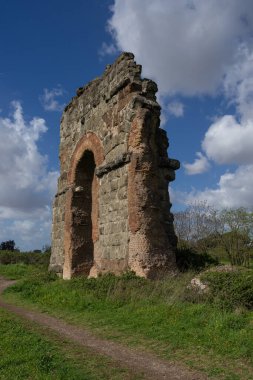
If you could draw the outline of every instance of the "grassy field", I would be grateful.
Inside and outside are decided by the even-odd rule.
[[[0,265],[0,275],[11,280],[16,280],[28,277],[32,275],[40,274],[43,270],[42,268],[32,265],[27,265],[22,263],[20,264]]]
[[[226,294],[222,293],[220,297],[232,297],[229,307],[221,302],[194,296],[186,288],[194,273],[186,273],[172,279],[153,282],[135,277],[131,273],[119,278],[110,275],[96,279],[77,278],[70,281],[64,281],[44,272],[33,274],[30,268],[20,282],[5,293],[6,298],[13,301],[28,305],[61,317],[73,323],[90,327],[99,335],[151,351],[166,359],[178,360],[194,368],[205,372],[211,377],[218,379],[253,379],[253,323],[252,312],[243,305],[236,304],[235,308],[231,307],[234,294],[230,292]],[[20,277],[20,269],[18,265],[14,269],[9,266],[0,266],[0,273],[15,278],[15,269]],[[246,285],[251,287],[252,271],[246,273]]]
[[[34,326],[28,325],[17,318],[0,309],[0,380],[22,380],[20,379],[44,380],[48,379],[61,380],[93,380],[110,379],[119,380],[124,379],[133,380],[142,378],[123,369],[118,368],[110,360],[80,348],[67,341],[60,340],[51,333],[44,336],[40,330]]]

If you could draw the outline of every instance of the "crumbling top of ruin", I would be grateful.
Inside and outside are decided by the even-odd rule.
[[[127,270],[134,270],[139,276],[153,277],[162,272],[175,269],[175,257],[174,252],[176,241],[173,225],[173,217],[170,211],[171,204],[169,199],[168,182],[175,179],[175,170],[179,168],[179,162],[168,157],[167,149],[169,144],[165,131],[160,128],[160,107],[156,100],[157,84],[151,80],[141,78],[141,66],[135,63],[133,53],[122,53],[112,65],[108,65],[103,75],[77,90],[76,95],[65,109],[61,120],[60,149],[61,171],[53,211],[52,250],[50,269],[63,274],[64,279],[79,274],[94,276],[106,272],[121,273]]]

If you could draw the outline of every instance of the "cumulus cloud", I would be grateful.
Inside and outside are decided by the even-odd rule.
[[[0,219],[0,241],[14,240],[17,246],[23,250],[41,249],[43,245],[50,244],[51,220],[51,208],[41,210],[37,216],[21,219],[14,219],[9,221]]]
[[[238,123],[233,115],[225,115],[213,123],[209,128],[205,135],[202,145],[203,149],[209,158],[219,164],[244,164],[253,163],[253,121],[248,120],[242,124]]]
[[[247,123],[247,121],[253,119],[253,106],[252,108],[253,100],[253,47],[247,45],[244,41],[240,46],[237,52],[235,63],[230,67],[225,76],[223,85],[224,87],[226,97],[233,103],[236,105],[238,114],[240,115],[242,123]]]
[[[57,87],[50,90],[46,88],[44,90],[43,88],[43,93],[39,98],[43,107],[46,111],[62,111],[65,105],[64,103],[60,102],[59,98],[63,97],[65,93],[65,90],[60,86]]]
[[[197,158],[195,160],[192,164],[188,163],[184,163],[183,165],[185,169],[186,173],[186,174],[190,175],[201,174],[209,170],[210,166],[208,159],[200,152],[197,152],[196,154]]]
[[[207,201],[207,203],[214,206],[218,208],[226,208],[224,207],[232,208],[241,207],[252,208],[253,204],[252,187],[253,189],[253,165],[244,165],[239,167],[236,171],[226,173],[221,176],[216,188],[214,189],[206,189],[203,191],[193,191],[187,195],[185,195],[185,203],[189,202],[193,202],[197,200]]]
[[[38,227],[37,234],[39,233],[39,226],[44,224],[49,220],[50,206],[56,186],[56,180],[59,172],[47,170],[47,158],[39,152],[37,144],[42,134],[48,130],[44,119],[36,117],[29,121],[25,120],[20,102],[12,102],[12,113],[10,117],[0,117],[0,181],[1,185],[0,190],[0,226],[1,224],[0,240],[9,239],[10,233],[13,238],[13,232],[15,227],[23,225],[30,226]],[[24,240],[24,235],[16,228],[20,242]],[[31,228],[31,239],[35,239],[36,236]]]
[[[240,1],[236,0],[212,0],[208,1],[198,0],[145,0],[145,7],[142,1],[130,0],[115,0],[112,9],[112,15],[109,21],[109,29],[113,37],[116,47],[120,50],[132,51],[139,63],[144,63],[144,75],[153,78],[158,82],[159,88],[162,93],[171,94],[177,93],[186,95],[207,94],[213,94],[219,87],[228,68],[235,59],[242,40],[251,43],[253,27],[253,9],[251,0]]]
[[[237,62],[229,69],[224,80],[224,86],[225,94],[228,100],[236,105],[237,115],[225,115],[217,119],[209,128],[205,135],[202,146],[208,157],[219,164],[248,164],[253,163],[253,110],[253,52],[243,44],[238,52]]]
[[[181,102],[175,101],[168,103],[167,109],[169,113],[170,114],[176,117],[182,117],[184,114],[184,106]]]

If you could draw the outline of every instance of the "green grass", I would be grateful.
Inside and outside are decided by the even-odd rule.
[[[132,374],[128,371],[117,367],[108,359],[94,354],[89,351],[74,345],[67,341],[64,342],[50,332],[50,337],[44,337],[40,331],[35,327],[27,326],[17,318],[0,309],[0,376],[1,380],[19,380],[23,379],[42,380],[50,379],[59,380],[91,380],[112,379],[116,380],[127,379],[141,379],[142,377],[136,374]]]
[[[0,275],[1,275],[6,278],[11,280],[20,279],[38,273],[42,273],[40,272],[44,269],[41,267],[37,267],[33,265],[28,265],[21,263],[17,263],[19,264],[0,265]]]
[[[95,330],[99,334],[111,339],[122,341],[126,344],[133,345],[147,349],[167,359],[179,360],[197,369],[205,371],[214,378],[223,379],[248,379],[253,378],[253,330],[252,315],[250,311],[242,310],[226,310],[196,297],[191,299],[185,289],[193,274],[187,273],[174,278],[155,282],[135,277],[131,274],[127,274],[119,278],[110,275],[95,279],[78,278],[68,281],[64,281],[46,273],[40,273],[26,278],[5,292],[7,298],[32,306],[64,318],[74,323],[87,326]]]

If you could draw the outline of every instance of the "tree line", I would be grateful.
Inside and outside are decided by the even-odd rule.
[[[189,205],[185,210],[174,214],[174,224],[176,233],[178,237],[178,248],[191,248],[199,252],[213,254],[214,252],[227,255],[226,257],[232,265],[241,265],[249,267],[251,258],[253,254],[253,212],[242,207],[235,209],[226,209],[218,210],[212,207],[205,202],[196,202]]]
[[[15,249],[15,241],[13,240],[7,240],[9,241],[5,241],[0,244],[0,250],[3,251],[3,250],[10,251],[14,251]]]

